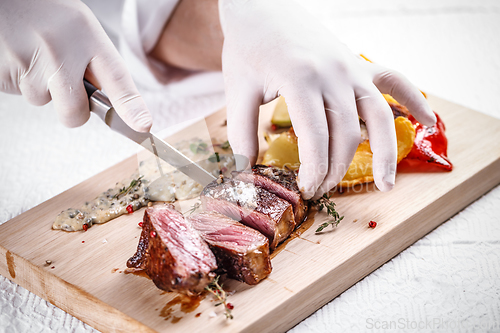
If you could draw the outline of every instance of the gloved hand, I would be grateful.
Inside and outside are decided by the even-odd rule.
[[[88,70],[88,77],[105,91],[116,110],[126,123],[138,131],[149,131],[152,124],[152,117],[138,92],[126,67],[118,52],[89,8],[77,0],[35,0],[31,1],[4,0],[0,1],[0,91],[21,94],[33,105],[44,105],[52,99],[62,123],[70,127],[80,126],[89,119],[88,99],[83,84],[84,73]]]
[[[380,92],[391,94],[399,102],[407,107],[419,122],[428,125],[434,124],[436,119],[422,94],[402,75],[378,65],[370,63],[355,55],[316,19],[293,0],[219,0],[219,9],[224,39],[222,62],[225,84],[228,118],[228,137],[234,152],[249,157],[251,164],[255,163],[258,151],[257,131],[259,106],[272,100],[279,95],[284,96],[295,132],[298,138],[299,156],[301,164],[298,177],[299,187],[305,199],[317,198],[340,182],[348,169],[360,140],[359,115],[366,123],[373,155],[373,172],[376,185],[382,191],[390,190],[394,186],[397,158],[397,144],[392,111]]]

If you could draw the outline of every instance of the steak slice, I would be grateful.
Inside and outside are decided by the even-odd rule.
[[[293,207],[286,201],[258,186],[233,179],[227,179],[219,184],[216,180],[206,186],[202,192],[201,199],[204,209],[218,212],[236,220],[263,233],[269,240],[271,250],[290,235],[295,226],[295,222],[293,214]]]
[[[233,177],[242,181],[254,184],[261,187],[283,199],[291,203],[293,207],[296,226],[299,225],[305,218],[307,210],[307,206],[302,198],[297,182],[297,177],[295,172],[290,170],[284,170],[274,167],[262,165],[256,165],[252,167],[251,171],[235,172],[233,170]]]
[[[159,289],[167,291],[175,291],[189,294],[202,292],[207,285],[214,279],[215,275],[214,271],[217,267],[215,257],[208,246],[197,232],[180,212],[176,211],[173,205],[165,204],[166,205],[154,206],[146,209],[143,222],[142,231],[136,253],[127,262],[127,267],[143,269]]]
[[[232,219],[216,212],[203,212],[196,215],[188,217],[193,227],[199,232],[201,236],[209,245],[216,257],[218,268],[226,272],[228,277],[244,282],[250,285],[255,285],[270,274],[272,269],[269,254],[269,241],[263,234]]]

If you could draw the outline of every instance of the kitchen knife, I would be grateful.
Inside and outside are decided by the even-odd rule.
[[[145,133],[136,131],[129,127],[120,117],[116,112],[106,95],[91,84],[88,81],[84,80],[85,87],[89,100],[90,111],[95,113],[101,119],[113,130],[125,136],[144,147],[155,155],[204,186],[217,178],[201,167],[169,144],[160,139],[150,132]]]

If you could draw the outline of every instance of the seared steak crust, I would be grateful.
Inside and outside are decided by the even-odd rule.
[[[255,285],[270,274],[272,269],[269,254],[269,242],[267,238],[259,232],[221,214],[216,212],[203,212],[189,217],[188,218],[192,225],[209,245],[216,257],[219,269],[226,273],[228,277],[244,282],[251,285]]]
[[[219,212],[261,232],[270,240],[270,249],[274,249],[277,245],[288,237],[295,227],[295,222],[293,214],[293,209],[290,203],[258,186],[233,179],[227,179],[219,185],[216,180],[205,187],[201,195],[201,200],[205,210],[210,210]]]
[[[302,222],[306,215],[307,210],[307,206],[302,198],[297,182],[297,177],[295,172],[291,170],[285,170],[274,167],[262,165],[255,165],[250,171],[238,172],[233,172],[234,178],[257,185],[285,200],[292,204],[294,211],[295,222],[297,226]]]
[[[144,269],[147,274],[153,281],[158,288],[167,291],[175,291],[189,294],[202,292],[215,276],[216,260],[210,249],[197,232],[172,205],[164,205],[147,208],[144,215],[143,227],[136,253],[127,261],[127,267]]]

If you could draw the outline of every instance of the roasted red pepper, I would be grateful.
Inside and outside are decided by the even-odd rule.
[[[440,117],[435,113],[437,120],[436,124],[432,127],[428,127],[421,124],[411,115],[407,118],[415,125],[416,134],[413,147],[411,151],[398,165],[398,171],[405,171],[429,172],[440,171],[451,171],[453,167],[447,156],[447,139],[445,135],[445,126]]]

